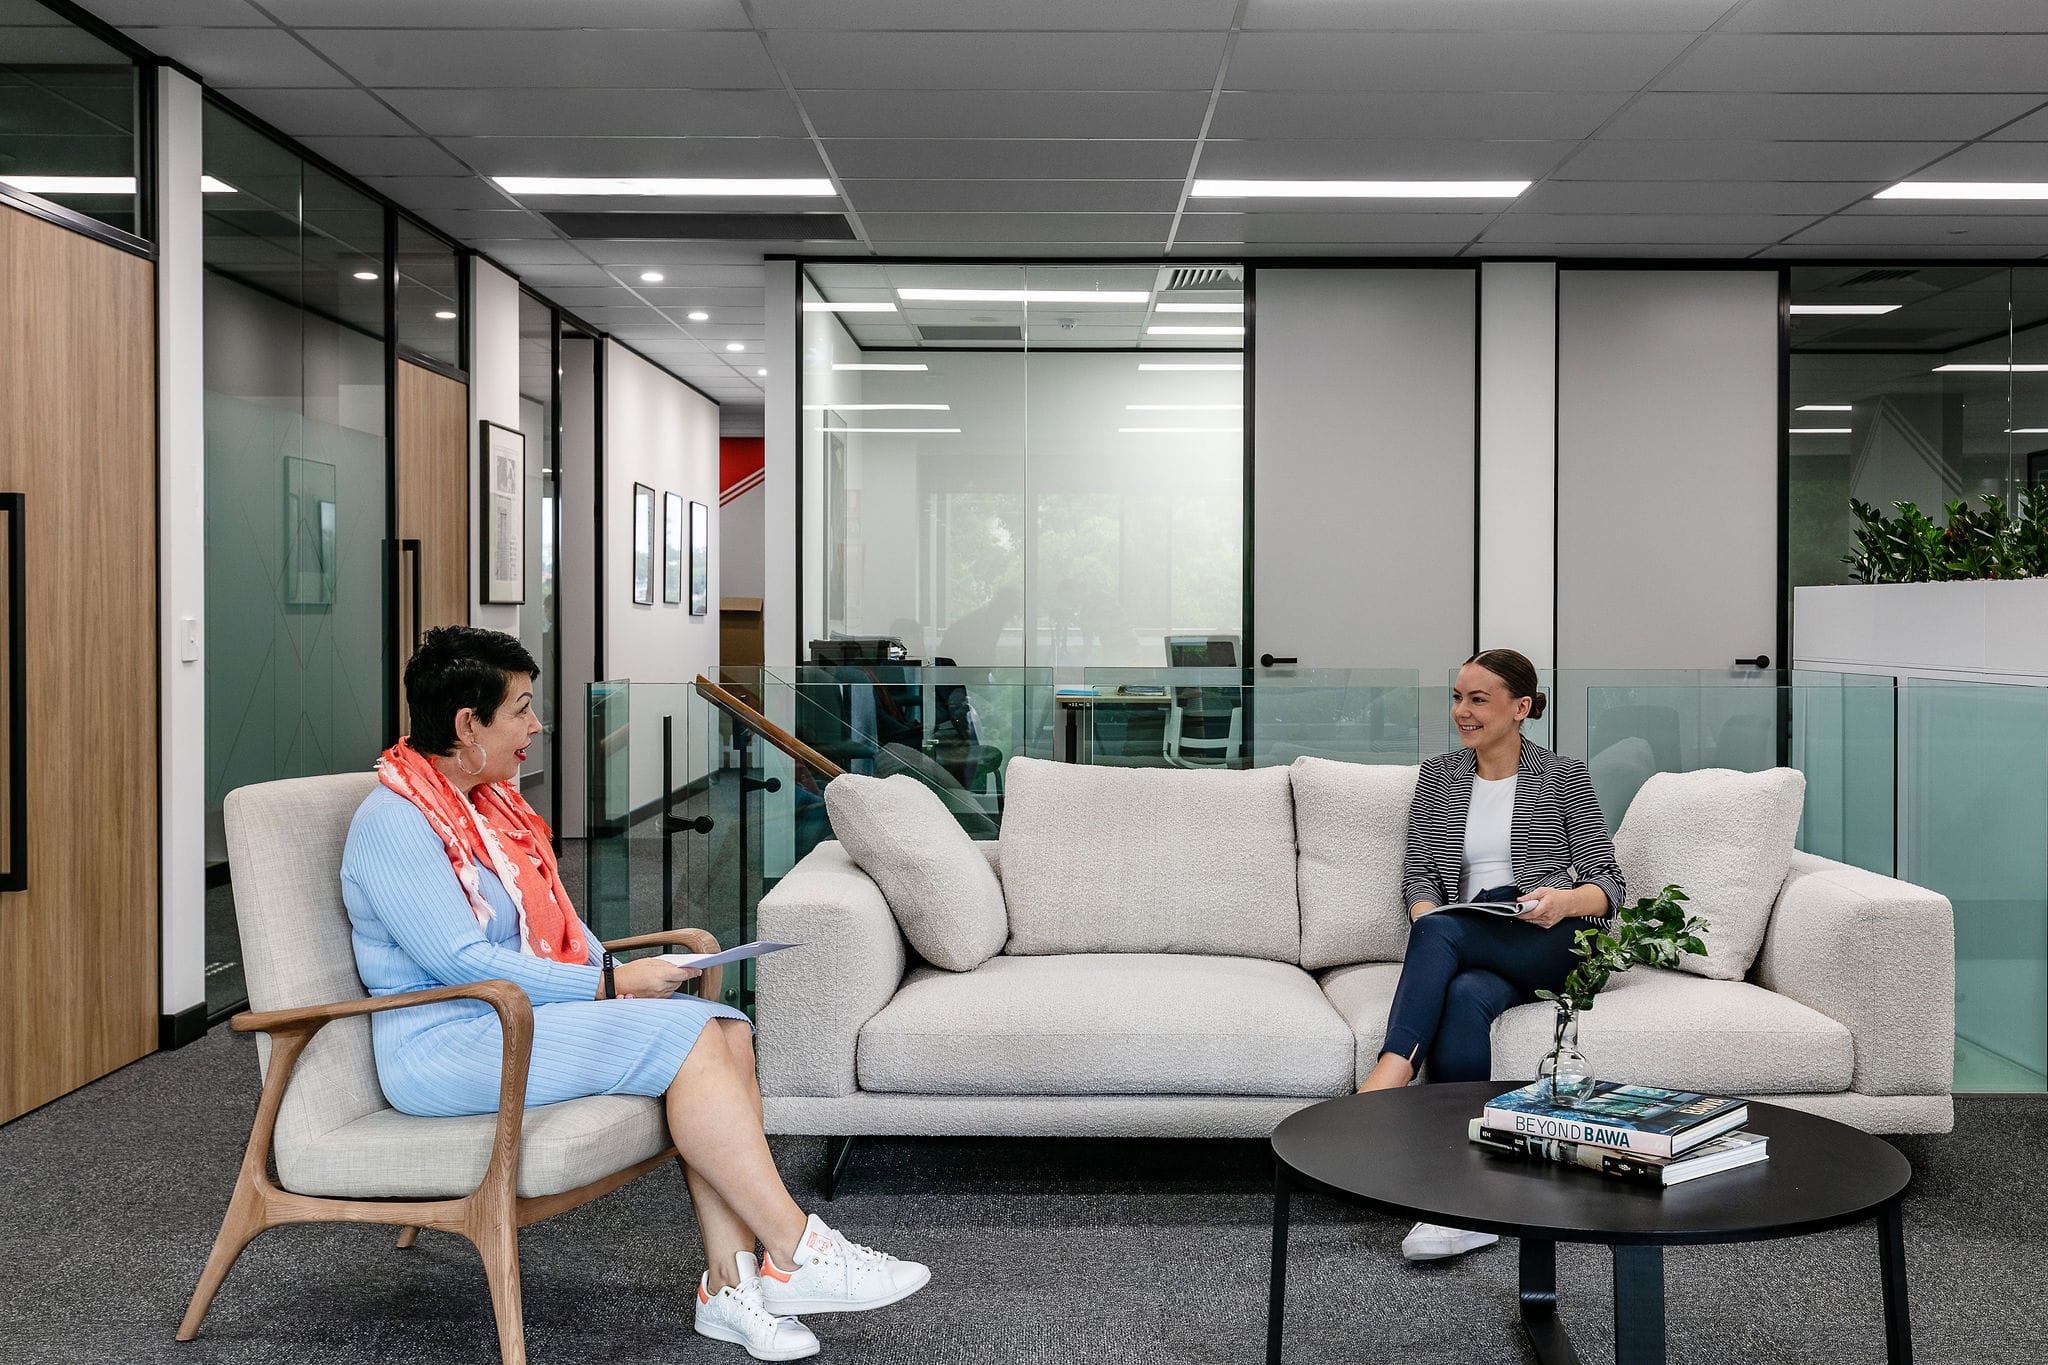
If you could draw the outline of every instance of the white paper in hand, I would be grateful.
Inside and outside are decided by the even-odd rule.
[[[798,945],[789,943],[758,941],[740,945],[711,954],[667,953],[659,955],[658,960],[680,967],[707,968],[758,957]]]

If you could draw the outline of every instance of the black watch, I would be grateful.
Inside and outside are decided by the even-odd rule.
[[[617,999],[615,975],[616,960],[611,952],[606,951],[602,953],[603,999]]]

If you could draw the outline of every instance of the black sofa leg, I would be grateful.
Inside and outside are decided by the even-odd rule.
[[[838,1186],[850,1162],[855,1138],[850,1137],[828,1137],[826,1141],[825,1162],[821,1183],[824,1201],[831,1202],[835,1197]]]

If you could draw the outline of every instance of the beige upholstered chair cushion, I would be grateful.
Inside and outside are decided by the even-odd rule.
[[[1632,896],[1654,896],[1667,884],[1679,884],[1689,897],[1687,908],[1707,921],[1704,956],[1686,955],[1679,969],[1718,980],[1738,981],[1745,976],[1763,944],[1773,906],[1786,877],[1803,808],[1805,776],[1792,768],[1750,773],[1708,768],[1690,773],[1654,773],[1638,791],[1615,837],[1617,857]]]
[[[1009,764],[1000,845],[1003,890],[1010,912],[1010,954],[1137,953],[1219,954],[1296,962],[1300,946],[1293,805],[1288,770],[1109,769],[1018,757]]]
[[[928,963],[952,971],[968,971],[1000,952],[1009,931],[1004,892],[993,869],[936,794],[915,777],[902,773],[882,779],[850,773],[833,778],[826,787],[826,807],[834,834],[854,862],[876,882],[907,941]]]
[[[1287,963],[1195,955],[1126,953],[1110,955],[996,958],[967,974],[914,969],[894,998],[859,1031],[858,1078],[863,1091],[940,1095],[1183,1095],[1328,1096],[1350,1089],[1355,1046],[1352,1033],[1306,973]]]
[[[1408,815],[1419,771],[1414,765],[1373,765],[1302,756],[1291,765],[1297,843],[1301,933],[1300,964],[1311,970],[1364,961],[1397,962],[1403,960],[1410,924],[1403,901],[1402,874]]]

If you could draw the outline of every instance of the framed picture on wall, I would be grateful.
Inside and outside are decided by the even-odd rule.
[[[655,489],[636,482],[633,486],[633,560],[632,599],[635,604],[652,605],[655,530]]]
[[[326,611],[335,605],[338,568],[337,470],[335,465],[291,456],[283,460],[284,490],[284,604],[289,610]]]
[[[525,597],[524,534],[526,519],[526,465],[525,436],[518,431],[487,420],[481,422],[479,447],[483,464],[481,485],[483,489],[480,569],[481,601],[488,604],[523,604]]]
[[[704,504],[693,501],[689,503],[690,519],[690,614],[694,616],[708,615],[708,507]]]
[[[678,605],[682,600],[682,580],[684,553],[684,500],[678,493],[664,493],[663,541],[664,549],[663,574],[663,602]]]

